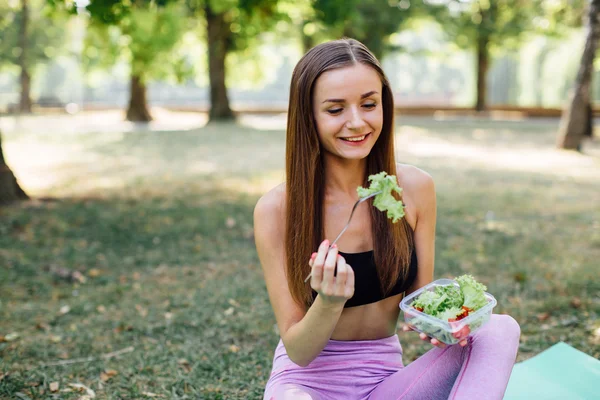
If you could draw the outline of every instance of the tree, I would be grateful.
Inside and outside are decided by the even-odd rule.
[[[343,36],[353,38],[365,44],[380,61],[387,52],[398,49],[389,42],[391,35],[403,29],[405,24],[425,10],[421,2],[411,2],[407,0],[392,0],[388,1],[374,0],[314,0],[313,5],[315,12],[312,22],[320,22],[327,30],[330,37],[338,38]]]
[[[445,3],[445,8],[435,8],[436,18],[441,24],[448,37],[456,43],[459,47],[474,50],[476,54],[476,66],[477,76],[475,109],[479,111],[487,109],[487,92],[486,79],[493,50],[518,46],[526,34],[533,31],[535,26],[535,17],[540,15],[543,0],[474,0],[470,1],[458,0],[438,0],[434,3]]]
[[[41,0],[21,0],[17,2],[0,2],[0,68],[12,65],[17,66],[20,71],[20,83],[21,89],[18,110],[22,113],[28,113],[32,112],[31,87],[31,80],[37,66],[58,55],[64,47],[65,39],[65,29],[66,15],[62,13],[50,14],[46,3]]]
[[[234,115],[231,109],[227,91],[226,79],[227,75],[226,60],[228,55],[234,52],[242,52],[256,45],[258,41],[259,34],[272,29],[278,21],[285,18],[277,9],[279,0],[187,0],[188,8],[193,15],[204,16],[206,23],[206,36],[208,47],[208,58],[210,89],[210,104],[209,121],[234,119]]]
[[[179,72],[178,78],[182,78],[185,68],[178,68],[175,64],[185,62],[173,56],[173,50],[185,31],[187,21],[183,4],[180,0],[132,0],[127,2],[119,0],[94,0],[85,7],[90,16],[90,21],[84,54],[84,62],[87,69],[96,67],[107,68],[122,60],[126,60],[130,66],[130,97],[126,115],[127,120],[132,121],[146,122],[151,120],[146,92],[148,79],[162,77]]]
[[[582,140],[584,136],[592,136],[591,86],[594,60],[600,37],[600,0],[591,0],[589,4],[585,45],[581,59],[579,69],[571,96],[563,113],[558,134],[557,145],[559,148],[580,150]]]
[[[23,190],[20,186],[11,170],[6,163],[5,160],[2,149],[1,132],[0,133],[0,205],[5,205],[16,201],[29,199],[28,195]]]

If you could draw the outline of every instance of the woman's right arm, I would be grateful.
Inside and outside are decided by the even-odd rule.
[[[316,255],[306,262],[311,264],[313,276],[311,282],[312,287],[319,293],[311,307],[306,311],[294,301],[289,290],[285,270],[286,261],[284,244],[285,230],[285,215],[283,211],[283,194],[274,190],[268,193],[259,200],[254,211],[254,227],[256,247],[261,263],[271,304],[276,318],[280,334],[289,358],[298,365],[306,366],[317,357],[329,340],[343,310],[345,301],[352,297],[354,286],[354,275],[352,270],[338,254],[336,247],[329,250],[329,245],[326,241],[322,243]],[[337,277],[332,276],[337,264]]]

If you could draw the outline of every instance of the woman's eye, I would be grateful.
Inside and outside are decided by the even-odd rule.
[[[342,108],[338,108],[340,109],[331,109],[326,111],[330,114],[333,115],[340,113],[342,110]]]
[[[363,106],[368,109],[372,109],[376,107],[376,103],[370,103],[368,104],[364,104]]]

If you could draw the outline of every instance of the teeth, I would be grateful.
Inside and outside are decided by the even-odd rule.
[[[367,135],[362,135],[364,136],[353,138],[342,138],[343,140],[355,142],[358,141],[363,141],[366,136]]]

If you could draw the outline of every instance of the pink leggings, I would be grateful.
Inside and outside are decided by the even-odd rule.
[[[442,349],[435,347],[405,367],[402,362],[402,349],[397,335],[377,340],[353,341],[342,341],[330,340],[318,357],[305,368],[296,365],[288,358],[281,340],[275,352],[272,372],[264,393],[264,400],[302,399],[323,400],[388,400],[485,399],[502,399],[511,373],[519,346],[520,326],[511,316],[493,314],[488,322],[469,338],[467,346],[452,345]]]

